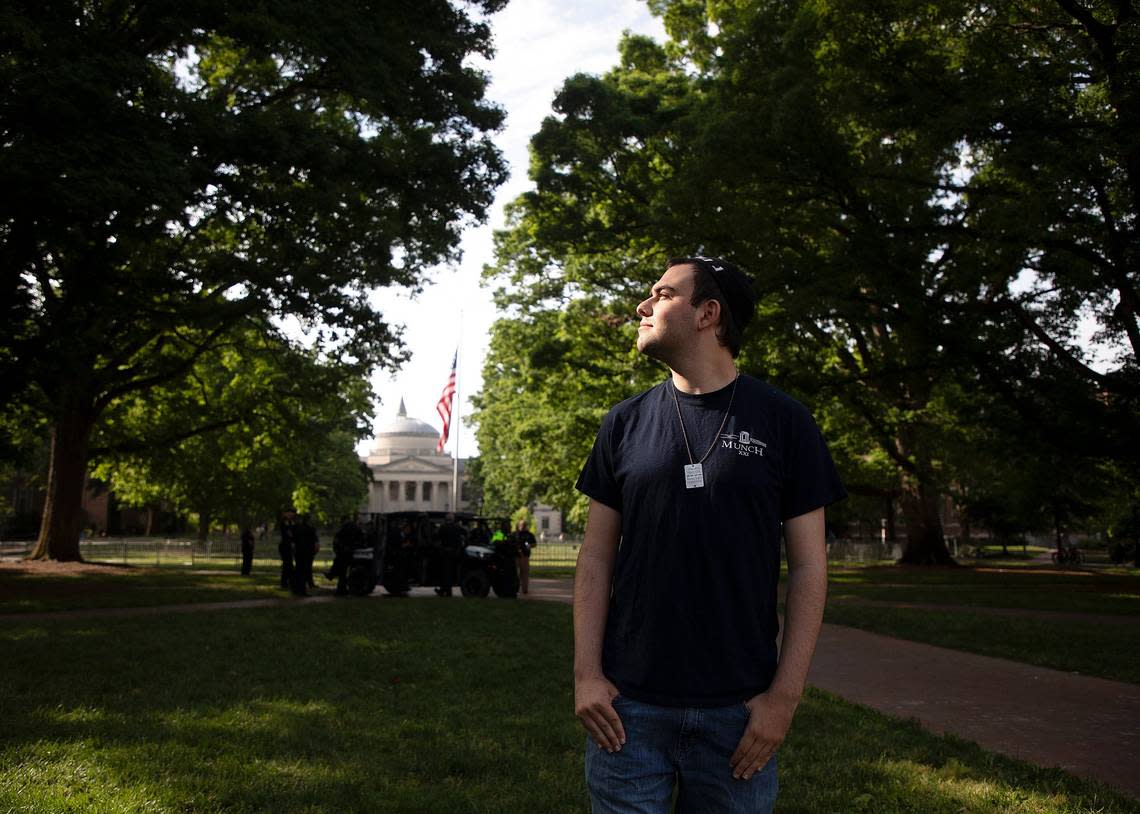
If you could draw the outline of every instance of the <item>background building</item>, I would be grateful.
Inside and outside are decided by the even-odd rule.
[[[373,449],[363,459],[371,471],[373,479],[366,504],[362,510],[371,513],[398,511],[465,511],[480,513],[482,506],[476,495],[469,493],[465,470],[466,459],[459,459],[459,500],[457,506],[452,504],[453,457],[436,449],[440,432],[428,423],[408,416],[402,399],[396,418],[377,433]],[[538,539],[558,539],[562,533],[562,515],[557,509],[541,504],[532,507]]]
[[[374,447],[364,459],[372,473],[373,481],[364,511],[371,512],[411,511],[477,511],[479,507],[470,505],[467,496],[464,460],[459,460],[459,504],[453,503],[452,485],[454,460],[449,454],[436,451],[440,431],[427,423],[408,416],[402,399],[396,419],[378,431]]]
[[[563,532],[562,523],[562,516],[560,511],[550,506],[542,504],[536,504],[531,509],[534,519],[536,534],[540,540],[556,540],[561,538]]]

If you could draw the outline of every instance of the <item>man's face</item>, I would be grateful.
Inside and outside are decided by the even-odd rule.
[[[640,352],[668,364],[677,350],[686,346],[696,332],[697,310],[690,302],[695,283],[695,270],[690,264],[672,266],[653,286],[649,297],[641,302],[636,310],[641,319],[638,330],[637,347]]]

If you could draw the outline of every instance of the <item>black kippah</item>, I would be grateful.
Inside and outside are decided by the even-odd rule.
[[[743,331],[754,315],[758,298],[752,278],[731,263],[722,258],[697,255],[681,258],[675,258],[669,261],[669,267],[685,264],[696,265],[711,275],[723,293],[725,301],[739,330]]]

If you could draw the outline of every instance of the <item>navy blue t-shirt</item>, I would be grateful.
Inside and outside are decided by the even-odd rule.
[[[621,513],[621,540],[616,559],[603,648],[603,671],[625,696],[648,703],[672,706],[723,706],[743,701],[768,688],[776,669],[778,624],[776,607],[782,521],[843,499],[846,494],[819,430],[806,408],[785,394],[759,380],[742,374],[722,429],[733,385],[709,394],[693,395],[674,390],[670,380],[615,406],[606,416],[576,488]],[[674,395],[675,391],[695,461],[714,445],[703,465],[704,487],[686,489],[683,467],[689,463]]]

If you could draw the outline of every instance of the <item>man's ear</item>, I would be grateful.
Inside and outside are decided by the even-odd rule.
[[[721,305],[719,301],[714,298],[710,298],[701,303],[698,309],[698,328],[714,327],[719,324],[721,313]]]

